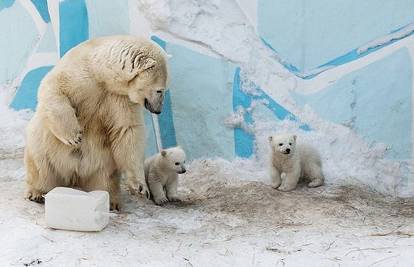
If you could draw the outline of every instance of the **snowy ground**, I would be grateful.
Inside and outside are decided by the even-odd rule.
[[[281,193],[265,184],[264,172],[256,172],[246,167],[241,170],[240,166],[249,162],[227,162],[219,159],[193,162],[186,175],[182,176],[180,192],[185,199],[183,203],[159,207],[146,200],[131,197],[125,192],[123,212],[115,215],[106,229],[98,233],[84,233],[54,230],[44,227],[44,206],[23,199],[24,186],[21,154],[3,156],[0,162],[0,190],[3,194],[3,199],[0,203],[0,235],[2,241],[0,245],[0,266],[32,266],[40,264],[46,266],[204,266],[412,266],[414,251],[414,199],[392,200],[377,194],[350,187],[324,187],[310,190],[305,185],[290,193]]]

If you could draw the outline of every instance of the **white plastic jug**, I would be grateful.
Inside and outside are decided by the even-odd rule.
[[[110,213],[109,212],[109,194],[105,191],[98,191],[86,192],[65,187],[56,187],[45,195],[45,208],[46,226],[56,229],[83,231],[101,231],[109,222]]]

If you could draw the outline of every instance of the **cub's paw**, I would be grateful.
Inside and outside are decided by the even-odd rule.
[[[162,205],[166,203],[167,201],[168,203],[168,199],[164,196],[162,196],[160,197],[155,198],[154,196],[154,202],[158,205]]]
[[[282,185],[278,187],[278,190],[281,191],[286,192],[291,191],[295,189],[295,186],[292,186]]]
[[[181,202],[182,200],[177,196],[168,196],[168,200],[171,202]]]
[[[321,186],[324,183],[323,180],[317,179],[312,181],[308,184],[308,187],[312,188]]]
[[[280,187],[281,183],[280,182],[278,183],[272,183],[271,187],[272,185],[272,188],[277,189]]]
[[[44,198],[42,193],[36,190],[33,190],[33,189],[26,192],[25,198],[31,201],[33,201],[39,203],[44,203]]]

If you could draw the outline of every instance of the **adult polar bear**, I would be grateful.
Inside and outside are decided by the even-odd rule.
[[[143,38],[128,36],[112,36],[99,38],[87,41],[70,50],[46,76],[41,83],[38,94],[38,104],[37,109],[27,128],[27,143],[25,151],[25,159],[27,190],[26,197],[31,200],[39,202],[43,200],[42,195],[57,186],[74,186],[87,191],[98,190],[107,190],[110,195],[112,209],[120,209],[119,186],[119,177],[123,172],[127,178],[129,188],[134,193],[139,192],[149,196],[149,191],[145,182],[144,166],[145,133],[142,106],[154,113],[159,114],[162,108],[167,79],[167,56],[158,45]]]

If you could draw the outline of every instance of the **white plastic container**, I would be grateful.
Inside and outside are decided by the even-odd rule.
[[[101,231],[109,222],[109,194],[105,191],[98,191],[86,192],[65,187],[56,187],[45,195],[45,217],[47,226],[56,229],[83,231]]]

